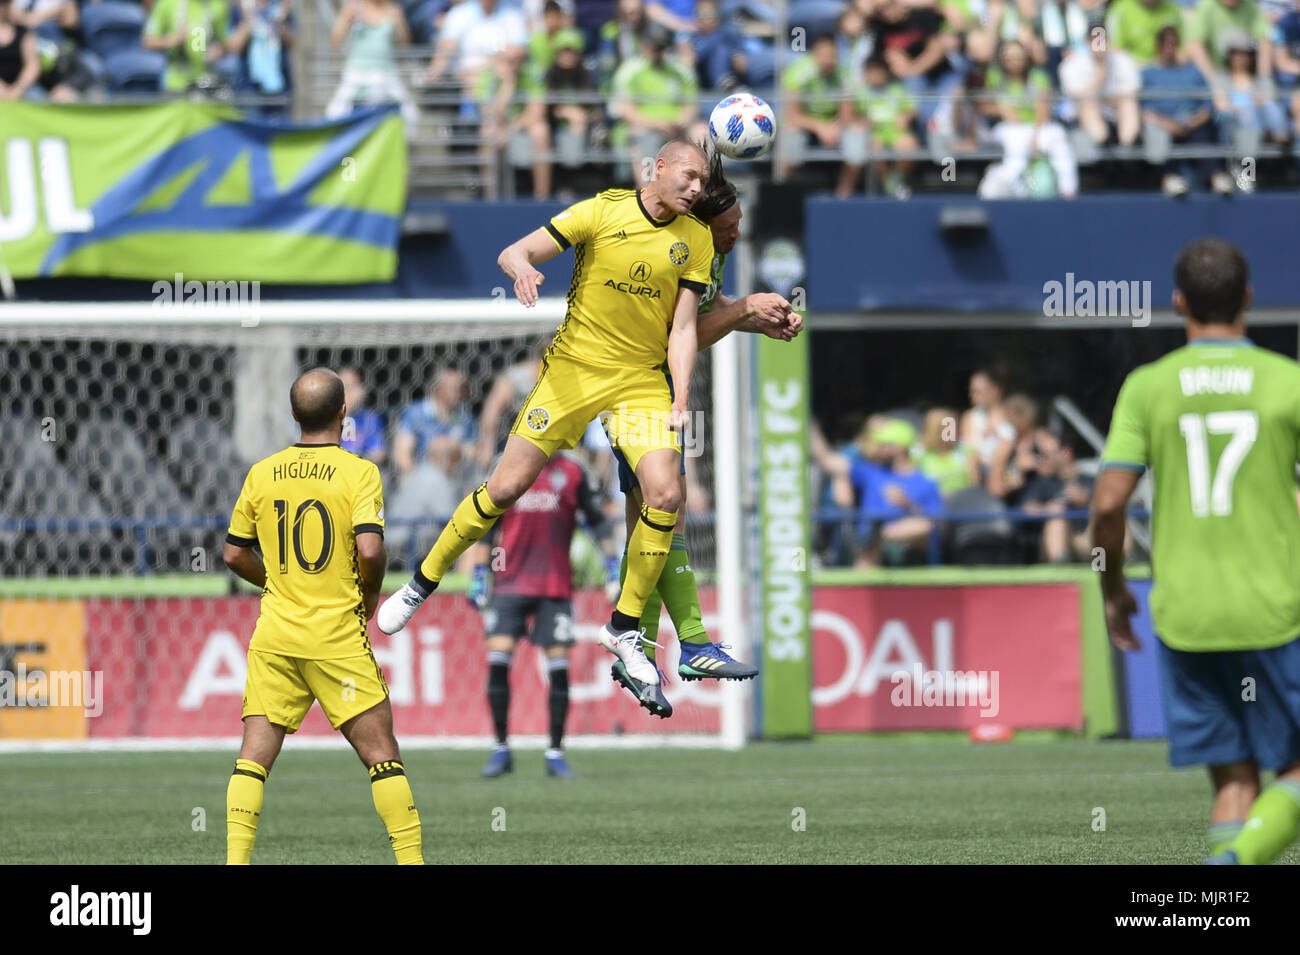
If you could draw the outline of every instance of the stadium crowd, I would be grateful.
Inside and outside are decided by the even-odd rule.
[[[367,103],[398,102],[412,130],[421,120],[420,92],[433,88],[458,90],[458,121],[476,129],[485,153],[501,153],[512,167],[530,170],[534,197],[566,192],[553,166],[573,168],[600,154],[620,158],[615,170],[625,182],[645,174],[638,159],[674,135],[702,136],[709,106],[725,91],[745,88],[784,104],[776,163],[791,174],[813,160],[836,163],[835,190],[842,196],[858,190],[868,163],[889,194],[907,196],[918,159],[970,156],[992,159],[978,185],[984,196],[1076,194],[1079,165],[1094,163],[1108,144],[1140,150],[1124,156],[1160,169],[1164,191],[1252,189],[1256,180],[1211,157],[1256,156],[1265,144],[1289,150],[1300,122],[1300,11],[1281,0],[796,0],[787,9],[790,40],[777,36],[777,10],[762,0],[410,0],[343,0],[329,39],[344,57],[342,76],[325,112],[333,118]],[[69,100],[113,93],[156,92],[264,98],[264,112],[284,114],[292,88],[289,52],[297,29],[291,0],[0,0],[0,97]],[[413,76],[398,51],[427,48],[427,66]]]
[[[911,409],[850,417],[837,425],[839,444],[833,448],[819,427],[813,426],[810,445],[815,474],[820,480],[817,553],[826,566],[903,565],[943,561],[957,563],[1067,563],[1091,558],[1086,516],[1093,480],[1076,458],[1082,445],[1034,399],[1024,393],[1007,393],[1002,372],[986,367],[970,375],[968,410],[934,407],[921,414]]]
[[[809,435],[815,498],[818,502],[816,560],[823,566],[876,566],[932,563],[1065,563],[1091,559],[1085,515],[1092,491],[1091,452],[1058,417],[1025,393],[1007,392],[1002,371],[993,366],[975,371],[969,381],[970,408],[899,409],[870,415],[852,414],[828,425],[829,439],[815,423]],[[383,411],[369,407],[363,375],[354,368],[341,368],[350,415],[344,426],[343,447],[378,463],[388,489],[389,545],[396,564],[424,551],[460,499],[486,476],[536,375],[541,348],[498,373],[474,412],[465,375],[452,364],[434,370],[423,397]],[[615,527],[622,527],[623,503],[606,436],[595,421],[575,451]],[[706,521],[713,504],[697,478],[698,459],[687,458],[691,514]],[[598,562],[591,567],[594,582],[600,572]]]

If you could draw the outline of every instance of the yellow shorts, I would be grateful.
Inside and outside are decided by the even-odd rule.
[[[384,701],[388,696],[388,689],[380,668],[371,652],[347,658],[320,660],[290,657],[250,649],[248,656],[248,670],[242,716],[260,715],[293,733],[299,728],[314,700],[318,702],[335,730],[347,721]]]
[[[681,434],[669,427],[672,399],[666,375],[661,369],[639,368],[612,369],[580,363],[565,356],[549,355],[543,360],[539,377],[509,432],[530,441],[548,455],[576,446],[591,421],[599,417],[614,448],[622,452],[633,472],[643,455],[662,448],[681,452]]]

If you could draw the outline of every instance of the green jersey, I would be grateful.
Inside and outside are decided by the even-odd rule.
[[[157,0],[143,29],[143,36],[152,37],[172,36],[182,22],[186,27],[186,38],[182,45],[166,52],[167,62],[162,79],[162,88],[167,91],[182,91],[207,71],[207,52],[211,46],[224,41],[229,30],[230,12],[225,0]]]
[[[852,81],[847,67],[837,63],[828,77],[819,71],[810,53],[797,59],[787,67],[782,76],[782,85],[792,99],[800,104],[804,113],[819,120],[826,121],[836,119],[842,94],[852,92]]]
[[[1157,33],[1167,25],[1181,29],[1183,21],[1181,8],[1170,0],[1162,0],[1152,7],[1140,0],[1116,0],[1111,5],[1106,17],[1106,34],[1114,47],[1128,53],[1141,67],[1155,62],[1157,55]]]
[[[985,89],[991,93],[998,93],[998,103],[1007,103],[1011,106],[1019,122],[1030,124],[1036,123],[1037,113],[1037,98],[1050,93],[1053,87],[1045,71],[1035,67],[1030,68],[1024,80],[1008,76],[997,66],[989,68],[986,74]]]
[[[701,297],[698,309],[698,314],[708,313],[713,307],[716,297],[720,293],[727,254],[723,253],[716,253],[713,259],[710,274],[710,281],[708,286]]]
[[[1267,19],[1253,0],[1239,0],[1233,8],[1226,7],[1218,0],[1199,0],[1188,18],[1184,42],[1197,40],[1205,44],[1211,60],[1217,70],[1225,67],[1226,52],[1225,45],[1234,33],[1243,33],[1255,40],[1269,39],[1270,29]]]
[[[638,57],[623,63],[615,73],[612,81],[615,101],[633,103],[640,114],[648,119],[664,121],[676,121],[686,106],[698,98],[698,89],[695,73],[670,56],[657,63]]]
[[[855,105],[857,113],[867,118],[873,131],[877,133],[884,131],[903,132],[906,125],[902,118],[916,111],[914,102],[901,83],[891,82],[879,88],[864,85],[858,89]]]
[[[1285,644],[1300,635],[1300,512],[1297,508],[1295,465],[1300,458],[1300,364],[1241,339],[1198,340],[1130,373],[1117,398],[1102,466],[1153,470],[1152,559],[1154,583],[1150,604],[1155,631],[1167,646],[1184,651],[1263,649]]]

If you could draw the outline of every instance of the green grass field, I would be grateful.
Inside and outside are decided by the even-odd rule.
[[[1202,770],[1171,771],[1163,743],[1052,741],[976,745],[962,740],[853,740],[754,744],[737,753],[685,750],[570,752],[579,779],[565,782],[544,777],[540,751],[517,751],[515,774],[496,781],[477,778],[485,752],[413,750],[405,756],[423,823],[425,857],[433,863],[1195,863],[1203,859],[1210,791]],[[224,798],[233,753],[0,754],[0,861],[12,864],[210,864],[224,862]],[[350,751],[295,750],[291,739],[270,777],[254,863],[389,864],[393,859],[372,804],[364,771]],[[206,811],[206,831],[193,830],[194,808]],[[1096,807],[1105,809],[1105,832],[1092,829]],[[806,813],[806,831],[792,829],[796,807]],[[504,831],[493,831],[494,810],[504,809]],[[1300,861],[1295,847],[1280,861]]]

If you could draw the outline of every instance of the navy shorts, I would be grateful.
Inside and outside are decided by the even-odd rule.
[[[633,470],[629,465],[624,455],[616,448],[611,448],[612,452],[615,457],[617,464],[619,484],[620,491],[625,495],[629,494],[634,489],[639,488],[639,483]],[[671,375],[666,375],[670,397],[675,397]],[[685,464],[685,454],[681,454],[681,462],[680,473],[685,475],[686,471]]]
[[[517,639],[527,637],[534,646],[543,649],[553,646],[568,646],[574,643],[573,611],[571,601],[565,599],[502,594],[493,596],[484,616],[485,636],[507,635]],[[532,626],[527,625],[532,616]]]
[[[1278,770],[1300,761],[1300,638],[1278,647],[1260,650],[1189,652],[1172,649],[1159,641],[1160,673],[1163,706],[1170,745],[1170,761],[1173,766],[1201,764],[1215,766],[1250,760],[1267,769]]]

